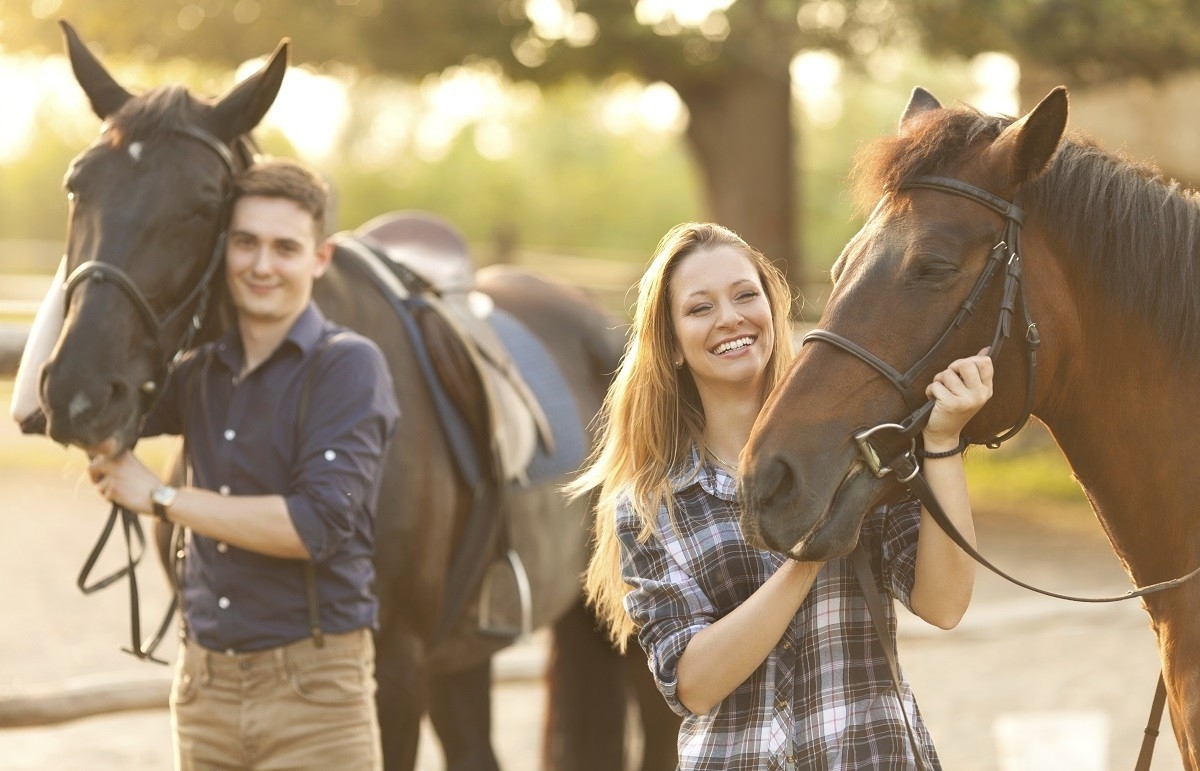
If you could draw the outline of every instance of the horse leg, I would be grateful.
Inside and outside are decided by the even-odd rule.
[[[444,751],[447,771],[500,771],[490,742],[491,712],[491,660],[489,659],[474,667],[450,674],[435,674],[432,678],[430,717]]]
[[[631,645],[624,657],[627,679],[636,701],[643,738],[642,762],[639,771],[670,771],[678,766],[678,736],[681,718],[672,711],[655,685],[645,658],[635,641],[631,641]]]
[[[406,630],[384,629],[376,637],[376,679],[378,688],[376,697],[385,769],[389,771],[410,771],[415,767],[421,720],[426,708],[428,697],[428,676],[424,659],[424,648],[416,635]]]
[[[547,721],[543,751],[543,767],[548,771],[618,771],[625,767],[625,732],[627,697],[619,655],[597,628],[594,618],[580,601],[555,623],[547,675],[548,682]]]

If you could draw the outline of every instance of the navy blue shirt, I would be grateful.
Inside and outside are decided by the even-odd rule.
[[[311,303],[268,359],[238,382],[244,356],[237,329],[183,357],[143,430],[143,435],[185,434],[192,485],[227,495],[283,495],[291,520],[315,564],[322,630],[330,634],[377,626],[378,603],[373,593],[373,535],[382,461],[399,416],[387,363],[374,343],[327,321]],[[189,531],[182,584],[183,606],[189,637],[208,649],[251,652],[293,642],[310,635],[302,561],[259,554]],[[300,393],[315,360],[305,419],[297,426]],[[339,338],[314,357],[324,341],[336,334]]]

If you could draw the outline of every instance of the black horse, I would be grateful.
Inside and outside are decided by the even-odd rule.
[[[105,127],[99,139],[72,162],[66,181],[71,207],[66,253],[68,272],[89,266],[70,286],[63,330],[41,373],[39,396],[51,438],[92,451],[128,449],[178,349],[220,332],[222,279],[211,280],[222,257],[221,235],[233,174],[253,160],[248,136],[273,102],[287,67],[285,42],[262,69],[215,102],[198,100],[181,87],[165,86],[134,96],[117,83],[65,22],[68,53],[78,81]],[[430,714],[452,769],[495,768],[490,742],[490,657],[512,640],[483,634],[474,620],[478,597],[466,600],[464,611],[443,619],[452,588],[448,578],[474,495],[457,466],[432,393],[421,373],[418,345],[362,258],[340,246],[330,269],[313,291],[325,315],[374,339],[388,358],[401,410],[401,425],[386,464],[376,528],[377,592],[381,601],[377,670],[379,709],[387,768],[413,767],[422,715]],[[492,483],[489,493],[503,492],[509,538],[530,576],[533,626],[553,625],[555,643],[549,673],[550,701],[545,755],[547,767],[608,771],[625,767],[625,713],[636,704],[644,726],[644,769],[673,768],[677,722],[649,684],[645,661],[622,661],[597,631],[582,602],[579,578],[588,552],[587,515],[582,505],[567,506],[559,490],[563,477],[530,487]],[[576,408],[572,418],[587,427],[599,407],[624,343],[613,321],[584,293],[510,269],[479,275],[476,287],[536,336],[561,372]],[[475,404],[486,404],[479,382],[467,380]],[[188,332],[192,316],[204,315],[195,341]]]

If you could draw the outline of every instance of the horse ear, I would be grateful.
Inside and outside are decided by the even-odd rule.
[[[940,102],[928,91],[919,86],[914,88],[909,101],[898,123],[898,129],[902,131],[913,118],[928,111],[942,108]]]
[[[69,58],[75,77],[87,96],[96,115],[103,121],[133,96],[117,83],[100,62],[82,41],[72,26],[65,19],[58,21],[62,30]]]
[[[1009,126],[997,137],[990,151],[1008,159],[1010,182],[1016,186],[1036,177],[1044,170],[1055,153],[1065,130],[1068,112],[1068,100],[1066,87],[1060,86],[1051,91],[1033,110]]]
[[[280,43],[266,65],[260,70],[237,85],[213,106],[206,120],[209,128],[219,137],[227,142],[247,133],[256,127],[273,103],[278,93],[288,66],[288,50],[290,42],[286,37]]]

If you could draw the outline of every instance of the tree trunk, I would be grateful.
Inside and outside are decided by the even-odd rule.
[[[691,112],[687,136],[704,178],[708,214],[714,221],[732,229],[784,269],[792,283],[799,286],[804,280],[803,261],[793,224],[797,212],[790,79],[786,61],[776,70],[741,68],[705,82],[675,86]]]

